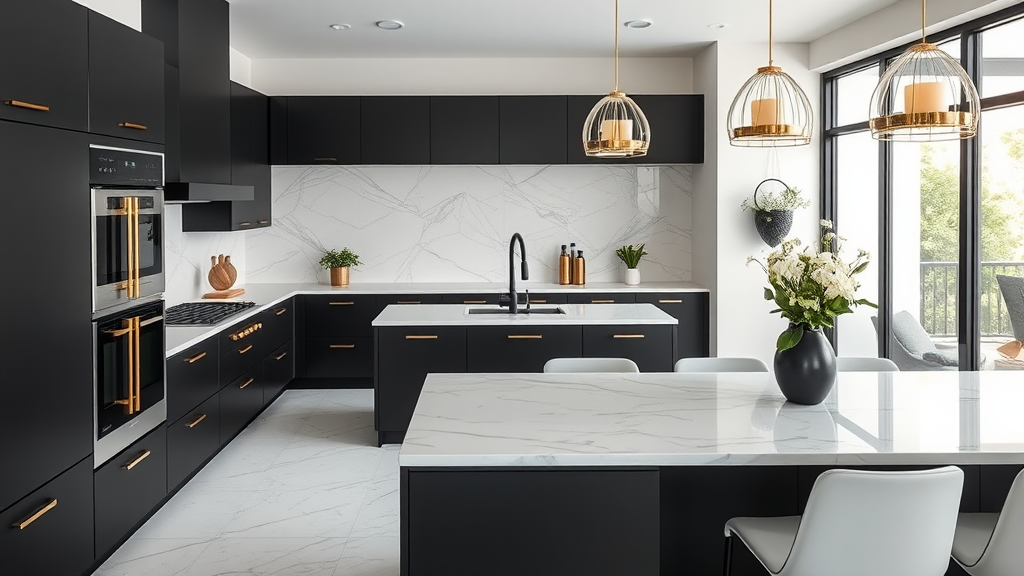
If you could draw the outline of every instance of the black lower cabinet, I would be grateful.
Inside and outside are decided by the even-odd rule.
[[[709,292],[690,292],[688,293],[636,293],[636,303],[651,303],[678,320],[676,352],[677,358],[696,357],[705,357],[709,356],[710,345],[709,340]]]
[[[582,337],[581,326],[473,326],[467,328],[467,372],[497,372],[501,373],[542,372],[544,364],[552,358],[577,358],[582,356]]]
[[[65,575],[74,576],[85,573],[94,560],[93,532],[93,460],[91,455],[0,513],[0,575]]]
[[[568,304],[612,304],[633,303],[637,302],[637,295],[634,293],[569,293],[566,296]]]
[[[220,448],[219,406],[219,394],[214,394],[194,410],[168,426],[167,437],[167,490],[172,491],[188,478]]]
[[[94,479],[95,503],[95,551],[97,559],[103,557],[116,545],[128,537],[133,530],[160,502],[167,495],[167,457],[166,428],[162,425],[136,442],[95,471]]]
[[[224,387],[219,393],[220,425],[220,443],[225,444],[229,441],[250,422],[263,407],[263,364],[260,363]]]
[[[263,401],[264,405],[271,403],[285,388],[295,375],[295,356],[293,350],[293,343],[289,341],[266,358],[263,365],[264,375]]]
[[[188,349],[167,359],[166,365],[167,383],[167,421],[176,421],[219,390],[218,361],[218,338],[209,338]]]
[[[368,337],[335,337],[333,338],[307,338],[305,344],[305,375],[309,378],[368,378],[373,376],[373,339]]]
[[[672,372],[675,360],[675,326],[668,325],[607,326],[601,325],[583,326],[583,356],[594,358],[627,358],[634,361],[643,372]]]

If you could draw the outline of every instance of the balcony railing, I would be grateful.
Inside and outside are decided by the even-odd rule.
[[[958,289],[957,291],[958,264],[954,262],[921,262],[921,298],[920,319],[922,325],[931,336],[955,336],[957,331]],[[981,269],[980,318],[982,337],[1009,336],[1013,335],[1008,314],[996,280],[997,275],[1024,276],[1024,262],[982,262]]]

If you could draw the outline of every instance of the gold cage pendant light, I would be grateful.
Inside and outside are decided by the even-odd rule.
[[[894,61],[883,74],[871,97],[869,116],[869,124],[872,136],[880,140],[921,142],[966,139],[974,137],[977,132],[980,108],[980,97],[971,79],[957,61],[935,45],[927,42],[925,34],[926,18],[926,2],[922,0],[922,42],[911,47]]]
[[[651,133],[649,124],[644,114],[637,104],[623,92],[618,89],[618,0],[615,0],[615,50],[614,65],[615,87],[613,91],[598,102],[590,112],[583,126],[582,135],[584,150],[587,156],[612,158],[639,157],[646,155],[649,147]]]
[[[773,64],[773,1],[769,0],[769,61],[768,66],[758,68],[756,73],[742,86],[731,104],[727,119],[727,129],[730,145],[746,147],[778,147],[807,145],[811,142],[813,117],[809,99],[793,78]]]

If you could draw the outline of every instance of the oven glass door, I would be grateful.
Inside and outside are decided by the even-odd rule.
[[[137,416],[164,398],[164,346],[163,301],[138,307],[120,314],[102,319],[96,323],[97,337],[96,387],[97,401],[97,439],[102,438],[122,426],[129,423]]]
[[[140,205],[138,217],[138,262],[140,278],[162,273],[162,211],[159,207],[160,194],[149,191],[96,190],[96,214],[95,218],[96,234],[96,287],[126,282],[133,262],[129,262],[129,216],[124,213],[125,199],[138,197]]]

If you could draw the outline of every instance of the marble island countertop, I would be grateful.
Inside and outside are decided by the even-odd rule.
[[[890,374],[841,372],[834,392],[819,406],[804,406],[787,403],[770,373],[675,374],[671,373],[610,374],[428,374],[399,455],[400,466],[662,466],[719,465],[1024,464],[1024,429],[1018,413],[1024,402],[1024,389],[1018,375],[1008,372],[899,372]]]
[[[401,326],[432,326],[535,325],[631,325],[678,324],[678,320],[652,304],[583,304],[533,305],[532,309],[539,313],[501,314],[474,314],[469,311],[482,309],[503,310],[496,306],[456,305],[447,304],[429,305],[389,305],[371,324],[376,327]],[[538,312],[558,308],[563,314],[543,314]],[[520,305],[520,312],[526,310],[526,305]]]

